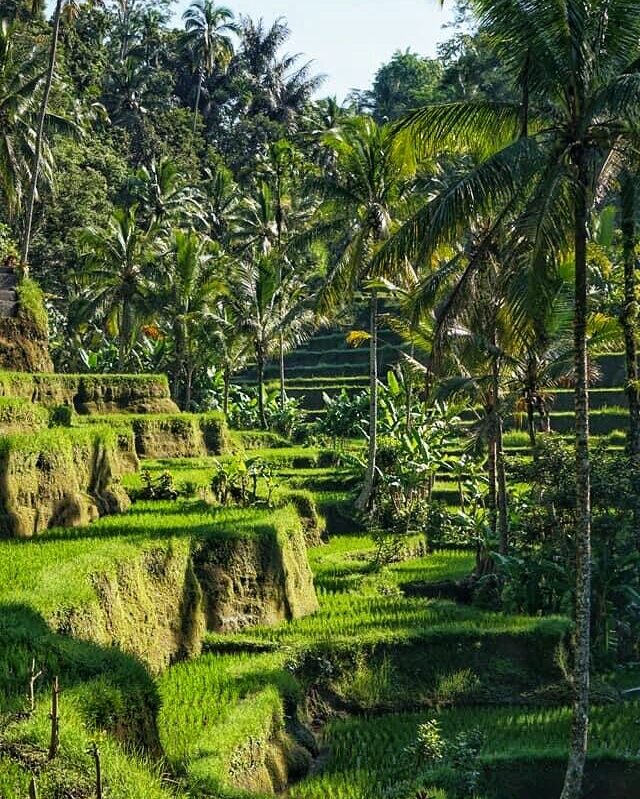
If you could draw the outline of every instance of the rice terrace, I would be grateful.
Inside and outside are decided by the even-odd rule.
[[[640,787],[640,0],[379,0],[316,4],[281,0],[0,0],[0,799],[639,799]]]

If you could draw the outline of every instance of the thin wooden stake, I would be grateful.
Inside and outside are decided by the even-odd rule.
[[[59,713],[59,696],[60,694],[59,679],[56,675],[54,679],[52,689],[52,701],[50,719],[51,717],[51,734],[49,752],[49,760],[53,760],[57,755],[59,747],[59,726],[60,722]]]
[[[102,778],[100,752],[97,743],[94,741],[92,745],[92,753],[95,763],[96,785],[96,799],[103,799]]]
[[[32,661],[28,695],[30,712],[33,714],[36,708],[35,695],[35,686],[38,679],[42,676],[43,672],[42,670],[36,671],[36,661],[34,657]]]
[[[35,776],[32,775],[29,786],[29,799],[38,799],[38,791]]]

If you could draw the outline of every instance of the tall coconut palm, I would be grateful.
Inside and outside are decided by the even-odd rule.
[[[214,330],[212,338],[217,356],[222,367],[223,377],[223,411],[226,417],[229,413],[230,388],[232,375],[245,367],[251,355],[251,341],[243,320],[239,315],[243,305],[222,301],[217,304],[214,320]]]
[[[70,20],[76,15],[83,0],[56,0],[52,22],[52,30],[50,40],[48,66],[44,83],[44,88],[37,122],[35,143],[30,178],[30,186],[27,203],[21,253],[22,262],[27,267],[31,243],[34,213],[38,192],[38,184],[46,145],[45,130],[48,114],[50,97],[55,75],[61,26],[65,13]],[[95,3],[99,0],[90,0]]]
[[[217,67],[226,65],[231,60],[234,50],[230,34],[237,32],[238,28],[233,21],[235,15],[228,7],[217,6],[213,0],[196,0],[187,9],[184,14],[186,44],[193,57],[197,72],[197,82],[194,112],[193,132],[195,136],[203,84],[204,80],[213,74]]]
[[[119,344],[119,368],[121,372],[126,371],[130,353],[138,335],[141,322],[145,317],[153,291],[149,275],[149,267],[155,253],[152,246],[153,236],[138,222],[138,208],[134,205],[126,208],[117,208],[105,229],[89,227],[83,231],[82,242],[85,255],[84,269],[79,276],[79,281],[86,289],[84,296],[85,312],[89,318],[101,317],[106,330],[117,337]]]
[[[0,188],[10,219],[14,219],[20,209],[25,188],[28,184],[32,166],[36,138],[37,116],[35,94],[44,78],[40,65],[37,51],[33,50],[25,57],[17,59],[14,49],[14,28],[5,19],[0,24],[0,117],[4,122],[0,128]],[[50,177],[50,152],[43,146],[45,158],[43,172]]]
[[[193,376],[197,365],[198,355],[203,349],[207,322],[211,328],[217,302],[226,290],[226,284],[221,278],[221,254],[218,247],[204,237],[193,231],[174,230],[171,239],[170,262],[166,277],[166,285],[161,301],[163,314],[170,325],[175,348],[174,395],[186,411],[191,407]]]
[[[638,303],[637,264],[638,224],[637,220],[640,197],[637,176],[627,169],[623,171],[620,181],[620,208],[622,240],[622,255],[624,275],[624,304],[621,320],[624,333],[627,386],[626,387],[629,410],[629,445],[636,501],[634,505],[634,518],[637,545],[640,549],[640,368],[638,360],[638,327],[640,316]]]
[[[319,211],[320,227],[324,225],[339,233],[339,260],[328,276],[320,304],[323,309],[338,305],[354,295],[355,291],[365,289],[374,278],[381,276],[381,271],[373,268],[372,259],[378,247],[391,234],[400,204],[410,188],[411,161],[395,142],[390,130],[379,126],[371,118],[357,118],[348,121],[337,131],[325,136],[325,145],[333,153],[332,166],[325,175],[323,186],[326,198]],[[367,468],[364,485],[357,502],[358,507],[363,510],[369,506],[375,481],[377,452],[378,382],[378,295],[374,288],[369,296],[370,399],[369,438]],[[387,275],[404,263],[386,261]]]
[[[188,222],[201,215],[201,197],[195,188],[189,184],[171,159],[165,157],[153,162],[148,166],[141,167],[129,182],[129,190],[133,203],[138,205],[140,216],[145,218],[148,230],[165,230],[173,224]]]
[[[282,339],[287,351],[298,346],[308,338],[315,325],[315,315],[309,308],[308,288],[304,282],[293,275],[281,282],[277,260],[273,255],[256,251],[246,256],[238,271],[238,276],[231,289],[232,301],[236,317],[242,321],[241,328],[251,341],[256,361],[260,422],[263,429],[267,427],[266,409],[264,401],[265,389],[265,369],[268,361],[278,353]]]
[[[465,103],[427,108],[411,117],[406,128],[428,152],[469,145],[494,152],[459,180],[451,190],[411,219],[386,255],[423,254],[444,238],[450,238],[479,213],[502,224],[504,207],[518,208],[518,218],[509,231],[514,243],[510,267],[540,273],[551,266],[560,253],[570,252],[575,262],[574,327],[576,441],[576,587],[573,688],[574,712],[569,762],[561,799],[577,799],[581,792],[588,741],[589,713],[591,587],[591,523],[587,362],[587,304],[588,292],[587,247],[594,187],[608,154],[631,136],[640,108],[640,76],[636,70],[640,49],[640,0],[529,0],[473,0],[483,32],[487,33],[521,91],[521,104]]]
[[[233,218],[232,243],[242,251],[254,248],[266,255],[271,255],[278,263],[278,279],[281,284],[289,279],[293,272],[303,272],[309,243],[304,236],[317,205],[315,198],[303,188],[303,170],[301,155],[288,140],[281,140],[271,144],[266,157],[258,164],[260,179],[255,191],[240,203]],[[280,390],[280,404],[283,409],[286,401],[285,344],[281,336],[279,352]]]

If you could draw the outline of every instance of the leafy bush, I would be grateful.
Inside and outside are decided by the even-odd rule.
[[[210,486],[215,499],[221,505],[235,504],[245,506],[261,503],[271,506],[273,493],[276,487],[276,472],[272,464],[258,456],[246,460],[241,457],[236,457],[230,460],[222,462],[216,462]],[[260,488],[265,488],[265,497],[260,497]]]
[[[326,393],[322,394],[325,408],[325,412],[316,425],[317,432],[336,441],[362,436],[367,426],[369,411],[369,391],[364,391],[352,394],[343,388],[338,395],[330,396]]]
[[[48,316],[44,300],[44,295],[39,285],[29,278],[23,278],[18,285],[17,292],[20,309],[20,313],[29,319],[43,337],[48,335]]]
[[[502,585],[502,602],[506,611],[530,613],[569,613],[573,606],[575,575],[574,531],[577,524],[575,505],[575,457],[573,448],[556,436],[542,436],[533,461],[518,467],[531,485],[512,502],[511,517],[513,552],[507,557],[495,556]],[[635,502],[632,465],[626,453],[608,450],[605,442],[594,446],[591,455],[592,472],[593,608],[594,653],[605,658],[638,656],[640,651],[640,554],[637,550],[633,516]]]
[[[52,409],[50,413],[50,419],[49,423],[50,427],[72,427],[75,415],[74,410],[70,405],[59,405]]]
[[[178,498],[178,493],[175,486],[175,481],[173,476],[169,471],[165,471],[155,478],[149,470],[143,470],[142,477],[144,487],[140,494],[140,499],[147,500],[174,500]]]

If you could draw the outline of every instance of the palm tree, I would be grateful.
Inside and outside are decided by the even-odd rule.
[[[307,243],[304,234],[316,205],[301,188],[300,155],[289,141],[281,140],[272,144],[264,161],[259,164],[260,181],[254,194],[247,197],[239,205],[233,220],[232,242],[242,251],[255,249],[263,254],[272,256],[278,263],[278,280],[281,284],[288,280],[294,269],[299,273],[303,270],[304,252]],[[284,336],[281,332],[279,348],[280,404],[283,409],[286,401],[285,348]]]
[[[234,304],[227,301],[220,301],[217,305],[214,320],[214,330],[212,339],[215,343],[215,350],[221,364],[223,373],[223,411],[226,417],[229,413],[229,399],[232,375],[245,367],[250,357],[251,351],[251,342],[244,325],[244,321],[239,314],[242,304]]]
[[[56,0],[52,23],[52,29],[49,53],[49,60],[36,130],[36,137],[30,179],[30,187],[26,211],[21,256],[23,264],[27,267],[32,235],[33,220],[44,151],[46,146],[45,130],[48,114],[49,102],[55,74],[60,32],[63,16],[65,12],[70,19],[76,15],[82,0]]]
[[[132,202],[138,205],[141,217],[145,217],[148,231],[164,229],[179,221],[190,222],[201,215],[201,197],[195,188],[189,185],[171,158],[164,157],[157,161],[153,160],[149,166],[141,167],[129,182],[129,191]]]
[[[233,44],[229,34],[238,32],[237,26],[233,23],[234,15],[229,8],[217,5],[211,0],[195,0],[184,13],[186,43],[193,57],[197,70],[197,86],[194,110],[193,135],[197,130],[197,122],[203,83],[206,77],[211,76],[217,67],[228,64],[233,55]]]
[[[86,287],[84,306],[85,315],[89,318],[101,317],[108,332],[117,336],[119,343],[119,370],[125,372],[130,352],[138,335],[141,321],[146,314],[152,290],[148,272],[151,261],[155,254],[152,247],[153,237],[139,222],[137,206],[133,205],[125,208],[117,208],[105,229],[87,228],[83,231],[82,240],[85,257],[85,267],[79,277],[79,282]]]
[[[204,237],[192,230],[184,231],[176,229],[172,233],[170,260],[162,302],[163,313],[171,326],[175,350],[174,395],[186,411],[191,407],[193,376],[197,364],[199,352],[206,351],[205,340],[207,324],[213,321],[217,301],[226,292],[226,285],[219,276],[221,255],[218,247]],[[184,393],[179,389],[184,385]]]
[[[264,430],[267,426],[266,410],[264,401],[265,389],[265,368],[268,360],[278,353],[282,339],[286,351],[295,348],[307,339],[315,324],[315,316],[308,306],[308,288],[303,281],[292,275],[281,282],[277,260],[273,255],[254,251],[245,263],[241,264],[240,273],[231,290],[234,312],[237,318],[242,320],[241,327],[251,341],[256,361],[260,423]]]
[[[296,54],[279,55],[280,48],[290,39],[291,32],[285,20],[280,18],[267,28],[262,19],[256,21],[244,16],[241,27],[241,47],[238,66],[243,72],[251,94],[248,112],[251,116],[263,115],[284,125],[288,133],[292,133],[301,114],[324,81],[324,76],[313,74],[311,62],[300,64],[300,56]]]
[[[340,232],[339,260],[328,276],[321,302],[322,310],[343,303],[359,289],[366,289],[369,283],[381,273],[372,267],[372,257],[382,242],[391,234],[398,207],[410,187],[409,181],[411,164],[388,129],[378,126],[370,117],[347,120],[339,130],[325,136],[325,146],[333,152],[332,167],[325,175],[323,186],[326,198],[319,211],[319,230],[331,230]],[[374,288],[370,293],[369,311],[370,389],[369,441],[366,477],[357,505],[361,510],[369,506],[375,481],[377,452],[378,382],[378,293]],[[398,262],[393,262],[392,269],[398,272]]]
[[[463,103],[430,107],[411,116],[405,127],[424,150],[440,152],[445,148],[471,146],[492,153],[451,187],[449,191],[413,217],[385,253],[392,261],[400,255],[422,256],[444,239],[451,239],[470,220],[482,214],[501,227],[506,209],[518,216],[509,233],[513,243],[509,268],[528,269],[538,275],[553,268],[559,253],[571,252],[575,263],[574,330],[576,437],[576,588],[573,685],[574,712],[569,761],[561,799],[577,799],[581,792],[587,748],[589,717],[591,589],[591,524],[587,358],[587,247],[595,184],[609,153],[631,137],[640,104],[640,76],[636,70],[640,48],[640,0],[531,0],[525,4],[512,0],[472,0],[482,25],[521,90],[521,104]],[[477,269],[481,259],[474,259],[469,270]]]
[[[624,333],[627,386],[626,387],[629,410],[629,447],[635,496],[634,511],[634,521],[637,545],[640,549],[640,373],[637,342],[639,317],[637,279],[637,250],[638,234],[637,217],[639,203],[637,177],[626,168],[620,178],[620,202],[624,279],[624,305],[621,317],[621,322]]]
[[[4,122],[0,128],[0,186],[10,220],[16,217],[21,205],[25,186],[29,181],[36,139],[37,116],[34,96],[44,77],[38,63],[38,52],[33,50],[19,60],[14,56],[14,28],[5,19],[0,24],[0,117]],[[43,146],[44,159],[43,172],[50,178],[50,154],[45,142]]]

